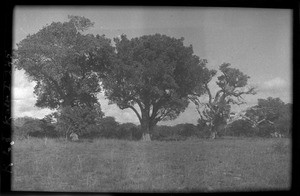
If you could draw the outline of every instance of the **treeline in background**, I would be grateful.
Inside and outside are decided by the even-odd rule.
[[[21,139],[30,137],[45,138],[63,138],[70,139],[70,133],[74,132],[78,135],[80,140],[85,139],[89,140],[102,138],[126,140],[141,140],[142,136],[141,126],[133,123],[120,123],[116,121],[114,117],[101,115],[94,113],[98,118],[93,117],[93,111],[87,110],[74,111],[74,107],[69,111],[65,110],[63,114],[58,116],[57,113],[50,114],[41,119],[29,117],[21,117],[17,118],[12,121],[12,134],[15,139]],[[267,99],[259,99],[259,104],[249,108],[244,115],[227,124],[218,134],[219,137],[229,136],[238,137],[274,137],[274,133],[280,134],[280,137],[289,137],[291,133],[292,125],[291,121],[292,117],[291,112],[292,104],[286,104],[277,98],[269,98]],[[197,125],[189,123],[180,124],[173,126],[159,125],[155,126],[151,135],[151,140],[165,141],[184,140],[191,138],[209,138],[211,133],[210,126],[199,118]]]

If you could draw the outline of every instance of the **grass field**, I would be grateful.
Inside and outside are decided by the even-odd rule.
[[[241,191],[264,190],[289,189],[291,182],[291,156],[289,139],[237,139],[195,140],[164,142],[153,141],[145,142],[110,140],[95,140],[91,142],[69,142],[50,139],[38,139],[33,138],[15,142],[12,155],[14,165],[12,179],[12,190],[33,191],[53,191],[88,192],[92,191],[103,192],[140,192],[184,192],[195,191],[199,192],[218,191]]]

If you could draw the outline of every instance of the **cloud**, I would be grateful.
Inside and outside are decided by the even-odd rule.
[[[290,93],[292,89],[291,88],[291,82],[289,81],[287,81],[279,77],[277,77],[272,79],[271,79],[257,85],[257,92],[266,94],[270,93],[268,94],[288,93]]]
[[[33,90],[34,90],[35,82],[29,82],[24,73],[24,71],[20,71],[14,70],[12,74],[12,99],[15,100],[23,100],[34,99],[34,95]]]
[[[130,122],[134,123],[139,124],[139,122],[138,118],[134,112],[130,109],[125,109],[123,110],[119,109],[117,105],[115,104],[108,104],[109,100],[105,98],[105,96],[103,92],[101,93],[99,93],[97,97],[99,102],[100,102],[102,111],[105,113],[105,116],[111,116],[115,117],[116,121],[120,122],[121,123]]]
[[[288,82],[287,82],[283,79],[279,77],[275,77],[277,78],[274,78],[263,83],[262,88],[267,89],[276,89],[281,88],[288,87]]]
[[[33,92],[35,84],[35,82],[29,82],[24,73],[24,71],[14,70],[13,69],[12,78],[12,102],[11,100],[12,108],[12,117],[16,118],[17,117],[28,116],[38,118],[42,118],[46,115],[52,112],[50,109],[43,109],[35,107],[36,98]]]
[[[22,100],[16,103],[18,103],[18,106],[16,107],[18,112],[21,113],[27,112],[29,111],[36,110],[34,106],[35,100],[29,101],[27,102]]]
[[[42,118],[46,115],[54,111],[50,110],[51,109],[43,109],[36,107],[35,108],[35,103],[36,99],[32,98],[33,99],[22,99],[12,100],[12,117],[15,118],[19,117],[28,116],[36,118]]]
[[[15,100],[27,100],[34,99],[33,88],[33,86],[28,86],[24,88],[22,87],[13,87],[12,92],[12,99]]]
[[[171,126],[182,123],[186,123],[197,124],[197,120],[199,119],[199,114],[197,113],[196,106],[192,103],[190,103],[184,112],[179,115],[176,119],[167,121],[162,121],[158,122],[158,125],[166,125]]]
[[[282,78],[278,77],[274,77],[276,78],[271,79],[260,84],[257,89],[257,94],[258,98],[264,98],[264,99],[268,97],[278,97],[285,102],[287,102],[291,103],[292,101],[292,88],[291,81],[287,81]]]

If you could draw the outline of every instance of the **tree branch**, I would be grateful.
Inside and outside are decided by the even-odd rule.
[[[133,106],[127,105],[128,106],[121,107],[119,108],[123,110],[129,108],[133,110],[137,116],[140,122],[142,122],[142,120],[141,116],[138,112]]]
[[[141,110],[145,109],[144,108],[142,105],[142,103],[138,100],[134,98],[133,100],[137,103]]]
[[[150,119],[152,119],[152,120],[156,118],[158,110],[159,110],[161,105],[163,105],[163,103],[167,100],[165,100],[161,98],[162,99],[160,99],[155,103],[151,104],[153,105],[152,114],[151,113]]]
[[[211,105],[212,99],[212,95],[209,88],[208,87],[208,83],[206,83],[205,86],[205,88],[208,94],[209,98],[209,102]]]
[[[252,87],[247,91],[239,91],[231,93],[231,95],[236,96],[234,97],[239,97],[244,94],[255,94],[256,92],[255,93],[255,89],[256,88]]]
[[[214,103],[217,103],[219,101],[220,93],[224,92],[223,91],[223,89],[219,90],[216,94],[214,99]]]

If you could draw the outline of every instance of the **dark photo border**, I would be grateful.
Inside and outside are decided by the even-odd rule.
[[[214,7],[259,8],[292,9],[293,15],[293,31],[292,41],[293,55],[293,99],[293,121],[292,144],[292,188],[288,191],[245,192],[233,192],[219,193],[222,194],[264,194],[269,193],[274,194],[291,194],[300,195],[299,186],[299,178],[300,174],[299,169],[299,164],[300,140],[298,131],[299,127],[295,122],[297,119],[297,109],[299,104],[296,100],[300,100],[297,93],[297,82],[294,81],[297,77],[299,73],[299,60],[300,56],[299,49],[299,37],[300,33],[299,26],[299,5],[298,1],[276,0],[215,0],[211,1],[207,0],[197,2],[187,1],[178,2],[178,1],[169,2],[149,1],[143,3],[139,2],[135,3],[131,2],[121,2],[97,1],[76,1],[75,4],[68,4],[72,2],[57,1],[53,0],[49,1],[27,1],[5,0],[2,13],[2,19],[4,27],[2,30],[4,33],[1,46],[3,47],[2,54],[3,64],[1,73],[3,77],[2,86],[3,95],[1,96],[2,102],[1,106],[2,112],[2,122],[3,128],[1,131],[1,174],[0,178],[1,184],[1,195],[46,195],[50,194],[59,195],[98,195],[101,193],[81,193],[69,192],[65,193],[59,192],[52,193],[40,192],[29,192],[25,191],[15,192],[11,191],[11,174],[13,165],[11,159],[12,140],[11,127],[11,79],[12,68],[11,66],[13,19],[13,12],[15,7],[19,5],[58,6],[78,5],[80,6],[84,5],[107,6],[113,5],[114,6],[173,6],[202,7]],[[108,194],[117,194],[115,193],[105,193]]]

